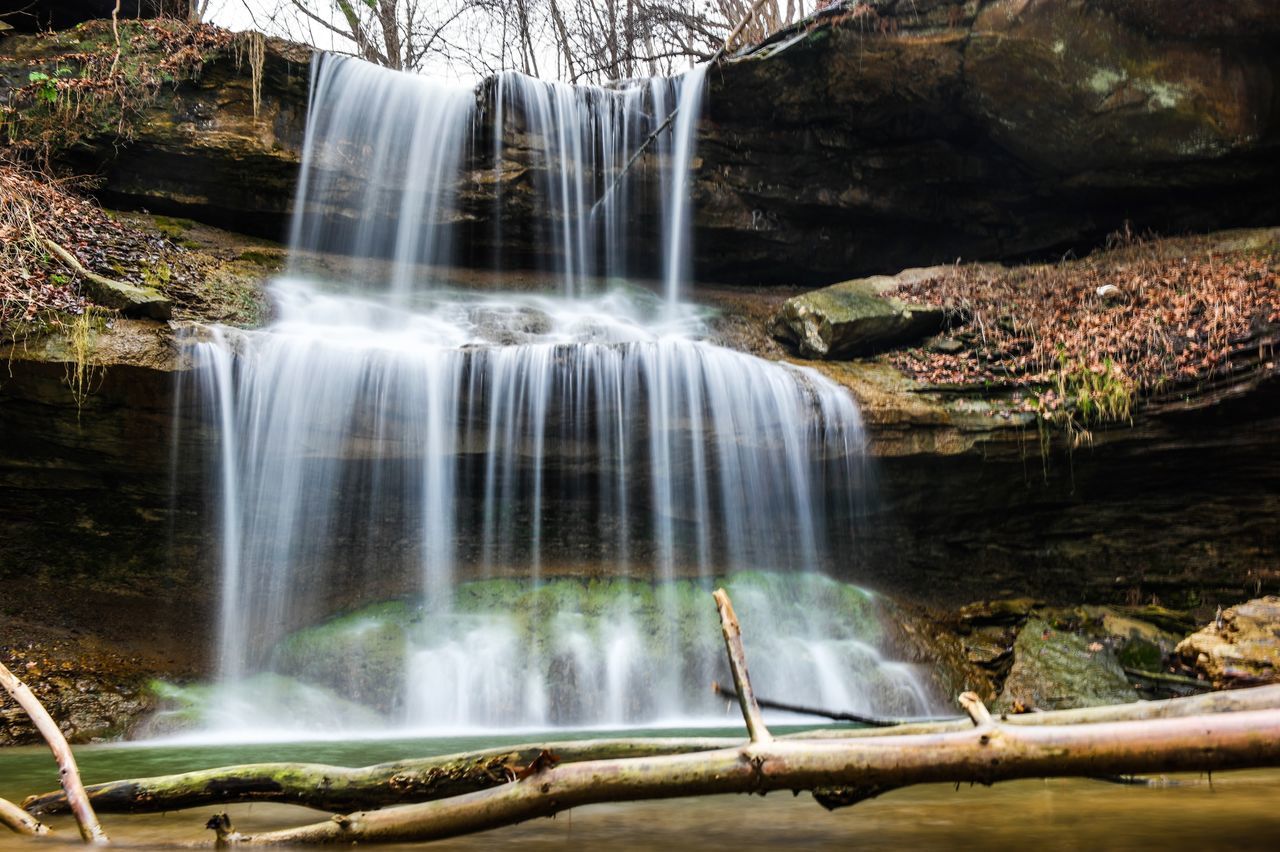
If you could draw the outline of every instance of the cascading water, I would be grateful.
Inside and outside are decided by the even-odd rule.
[[[211,715],[239,732],[265,718],[289,718],[287,727],[396,726],[400,729],[562,724],[619,724],[710,715],[717,707],[707,688],[723,663],[708,587],[725,577],[749,623],[757,690],[794,701],[903,714],[925,711],[927,700],[909,667],[886,663],[874,642],[879,629],[871,596],[816,574],[830,563],[830,532],[854,525],[864,443],[858,412],[849,395],[815,374],[706,343],[701,312],[677,299],[689,262],[689,177],[703,73],[606,89],[547,84],[509,73],[497,79],[488,108],[493,144],[477,144],[486,120],[472,91],[325,55],[317,58],[288,272],[271,286],[276,319],[261,331],[206,328],[191,336],[197,394],[220,435],[217,472],[221,561],[220,681]],[[545,226],[561,295],[458,292],[444,272],[458,248],[453,227],[462,215],[459,185],[481,178],[500,182],[499,203],[531,203]],[[630,267],[629,222],[642,212],[661,223],[665,299],[618,280]],[[670,132],[657,135],[655,159],[668,165],[660,198],[644,198],[613,176],[674,111]],[[520,184],[506,160],[518,147],[533,176]],[[325,251],[347,258],[326,267]]]

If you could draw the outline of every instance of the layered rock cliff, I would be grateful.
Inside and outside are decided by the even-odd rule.
[[[1088,247],[1128,222],[1137,230],[1205,229],[1280,221],[1280,33],[1272,7],[1261,3],[1133,3],[1015,0],[877,0],[842,4],[717,67],[708,77],[707,112],[701,121],[695,186],[698,278],[743,283],[817,283],[926,263],[1019,257]],[[235,49],[212,52],[195,78],[175,81],[142,110],[126,146],[111,134],[86,139],[61,156],[70,167],[103,175],[101,195],[108,203],[188,216],[278,238],[289,210],[305,115],[311,53],[297,46],[269,39],[258,75]],[[507,267],[536,260],[550,248],[530,219],[539,141],[521,136],[522,116],[507,114],[503,131],[510,145],[501,183],[493,181],[492,145],[475,145],[457,216],[473,264],[493,262],[494,216],[519,257],[502,258]],[[27,68],[55,64],[59,40],[11,37],[0,49],[0,74],[10,87],[24,83]],[[487,110],[477,138],[491,136],[493,110]],[[634,181],[655,181],[659,169],[637,169]],[[476,91],[481,106],[492,100],[491,80]],[[635,222],[635,236],[642,240],[654,223]],[[498,185],[507,193],[502,205],[493,204]]]

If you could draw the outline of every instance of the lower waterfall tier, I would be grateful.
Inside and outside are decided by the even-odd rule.
[[[459,584],[450,612],[434,614],[414,601],[397,600],[373,605],[285,636],[270,649],[263,672],[210,686],[165,689],[170,707],[150,723],[151,733],[192,732],[201,736],[245,738],[326,734],[342,731],[432,732],[484,728],[711,723],[722,719],[732,725],[736,711],[711,692],[712,682],[731,683],[709,582],[654,583],[622,579],[580,580],[558,579],[539,584],[509,579]],[[733,597],[743,624],[754,683],[759,695],[805,706],[896,717],[928,714],[934,707],[934,688],[927,673],[910,664],[894,661],[879,601],[868,591],[812,573],[790,575],[746,572],[721,581]]]

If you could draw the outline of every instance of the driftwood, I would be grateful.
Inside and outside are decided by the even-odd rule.
[[[29,688],[23,683],[4,665],[0,662],[0,684],[27,714],[47,743],[59,767],[60,780],[71,810],[75,816],[82,837],[87,844],[106,844],[109,840],[101,827],[91,806],[80,778],[78,768],[70,747],[58,726]]]
[[[1245,711],[1280,710],[1280,684],[1243,689],[1222,691],[1187,697],[1023,714],[1004,714],[999,717],[1001,724],[1014,726],[1083,725],[1106,722],[1175,719]],[[805,733],[806,738],[823,739],[945,733],[967,730],[969,722],[964,718],[951,721],[909,723],[890,728],[816,730]]]
[[[773,737],[765,725],[750,682],[740,626],[728,594],[722,589],[718,589],[713,594],[721,622],[727,655],[739,702],[751,743],[755,744],[772,742]]]
[[[86,790],[94,807],[102,813],[155,813],[207,805],[255,802],[287,803],[328,811],[367,809],[445,798],[505,784],[547,750],[564,763],[606,759],[621,759],[712,750],[740,743],[739,739],[711,738],[589,740],[514,746],[475,752],[385,763],[358,768],[299,763],[267,763],[225,767],[157,777],[115,781],[91,786]],[[60,790],[27,798],[22,806],[33,815],[66,813],[67,798]]]
[[[597,761],[558,766],[519,782],[447,800],[348,815],[301,828],[251,835],[227,834],[227,842],[249,845],[426,841],[490,829],[592,803],[715,794],[842,787],[890,788],[928,782],[992,782],[1021,778],[1221,769],[1275,765],[1280,759],[1280,711],[1254,711],[1203,718],[1075,726],[1017,727],[994,723],[965,733],[841,741],[802,742],[780,740],[705,753],[618,761]]]
[[[22,809],[5,799],[0,798],[0,826],[4,826],[15,833],[30,836],[39,836],[49,834],[49,829]]]
[[[546,742],[352,768],[300,763],[265,763],[217,768],[157,777],[113,781],[87,787],[89,799],[99,813],[155,813],[199,806],[253,802],[287,803],[333,812],[370,809],[440,799],[506,784],[513,767],[528,766],[543,749],[555,753],[563,764],[592,760],[646,757],[713,751],[743,745],[742,738],[708,737],[700,738],[624,739]],[[1070,725],[1109,721],[1137,721],[1249,710],[1280,709],[1279,685],[1220,692],[1185,698],[1001,717],[1001,723],[1012,725]],[[910,723],[891,728],[848,728],[808,731],[776,737],[788,741],[864,739],[877,736],[953,733],[972,729],[968,716],[949,721]],[[27,798],[22,805],[36,815],[66,813],[66,795],[59,790]]]

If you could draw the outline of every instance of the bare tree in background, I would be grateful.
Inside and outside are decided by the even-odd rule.
[[[581,82],[675,73],[713,56],[733,28],[754,10],[740,37],[742,44],[755,43],[801,18],[822,0],[539,0],[272,0],[265,2],[242,1],[259,29],[318,45],[326,34],[336,48],[391,68],[409,70],[444,68],[484,75],[513,69],[537,76]],[[191,0],[193,8],[198,4],[207,8],[208,0]]]
[[[446,31],[473,7],[473,0],[275,0],[271,3],[243,1],[258,29],[308,43],[321,44],[316,31],[329,34],[336,50],[343,50],[380,65],[399,70],[419,70],[432,58],[450,59],[456,47],[445,40]]]

